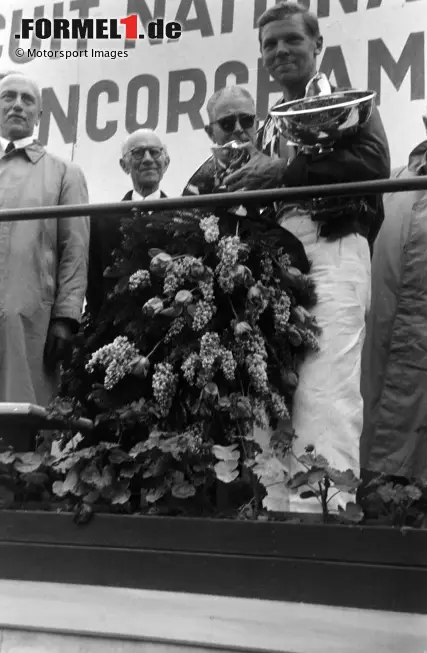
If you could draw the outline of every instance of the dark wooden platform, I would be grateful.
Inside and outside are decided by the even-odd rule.
[[[70,514],[1,511],[0,516],[0,579],[70,583],[177,592],[184,592],[340,606],[378,610],[427,614],[427,531],[354,526],[293,524],[131,516],[96,515],[88,525],[76,526]]]

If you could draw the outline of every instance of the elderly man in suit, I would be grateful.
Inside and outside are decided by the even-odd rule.
[[[240,86],[229,86],[216,91],[209,99],[206,108],[209,121],[205,128],[206,133],[214,144],[221,146],[233,141],[255,144],[258,122],[256,115],[255,101],[250,93],[244,88]],[[184,189],[183,195],[210,194],[220,187],[222,178],[227,170],[218,159],[212,157],[201,166]]]
[[[131,134],[123,144],[120,165],[123,171],[131,177],[133,188],[123,197],[123,201],[155,200],[166,196],[160,188],[160,184],[169,165],[170,159],[165,145],[153,130],[145,129],[139,129]],[[91,220],[91,230],[87,298],[87,308],[93,320],[96,319],[114,284],[104,276],[105,269],[113,263],[113,252],[121,242],[121,233],[120,228],[122,216],[118,216],[104,219],[95,216]]]
[[[89,238],[89,218],[77,218],[45,219],[41,217],[35,220],[9,221],[0,223],[0,352],[0,401],[30,403],[46,406],[56,394],[59,381],[59,363],[66,352],[80,321],[86,287]],[[42,112],[41,93],[36,83],[22,74],[7,74],[0,82],[0,209],[7,209],[84,204],[88,202],[87,186],[83,173],[77,165],[62,160],[47,151],[33,136]],[[10,439],[16,448],[29,449],[32,439],[26,436],[20,439],[16,433]],[[9,440],[3,428],[1,435],[4,440]]]

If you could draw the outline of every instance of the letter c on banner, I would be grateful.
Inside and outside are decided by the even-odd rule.
[[[0,30],[5,30],[6,24],[6,22],[4,16],[0,14]],[[0,57],[1,59],[3,48],[3,47],[4,46],[0,45]]]
[[[89,91],[87,100],[86,129],[88,135],[90,139],[96,142],[102,142],[111,138],[117,132],[117,121],[107,121],[104,127],[100,128],[97,123],[99,104],[99,99],[102,93],[107,93],[109,103],[118,102],[119,98],[119,88],[117,84],[111,80],[101,80],[93,85]]]

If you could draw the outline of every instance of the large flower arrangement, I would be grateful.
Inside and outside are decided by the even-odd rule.
[[[103,469],[114,475],[117,502],[156,512],[169,512],[184,502],[201,512],[218,499],[218,479],[240,490],[239,498],[261,492],[256,478],[265,475],[272,458],[283,459],[293,434],[290,424],[291,401],[298,382],[298,367],[306,353],[317,349],[317,328],[309,310],[315,303],[314,286],[307,276],[308,264],[293,236],[254,210],[241,218],[229,212],[172,211],[152,214],[136,214],[122,220],[123,243],[115,254],[115,265],[105,273],[114,281],[114,290],[95,324],[89,316],[72,364],[63,379],[63,394],[79,398],[85,413],[95,419],[96,429],[79,444],[86,453],[67,462],[64,469],[79,473],[73,477],[80,497],[110,498],[112,481],[102,484]],[[256,428],[271,433],[271,453],[262,452],[254,432]],[[113,446],[120,448],[119,460],[109,454]]]

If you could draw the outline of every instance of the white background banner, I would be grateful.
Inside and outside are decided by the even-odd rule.
[[[119,167],[120,148],[128,133],[140,127],[154,128],[167,144],[171,157],[171,165],[163,184],[164,191],[172,195],[179,194],[188,178],[209,155],[209,141],[202,128],[207,119],[205,108],[207,100],[217,88],[238,81],[254,94],[259,116],[264,118],[270,105],[278,98],[277,89],[262,69],[255,21],[264,9],[274,4],[274,0],[68,0],[59,2],[36,0],[2,0],[0,7],[0,73],[17,69],[34,78],[43,89],[43,114],[39,135],[53,153],[72,159],[81,165],[88,179],[91,201],[118,201],[129,188],[129,181]],[[320,66],[338,84],[377,91],[380,110],[390,142],[393,166],[405,164],[409,151],[426,136],[421,117],[426,111],[425,45],[427,26],[427,0],[305,0],[305,4],[318,15],[325,46],[319,61]],[[138,28],[142,33],[147,22],[159,17],[183,24],[183,32],[179,40],[150,42],[147,38],[133,41],[122,39],[89,40],[19,39],[22,18],[85,18],[122,18],[134,14],[138,15]],[[17,56],[17,48],[22,48],[24,56]]]

